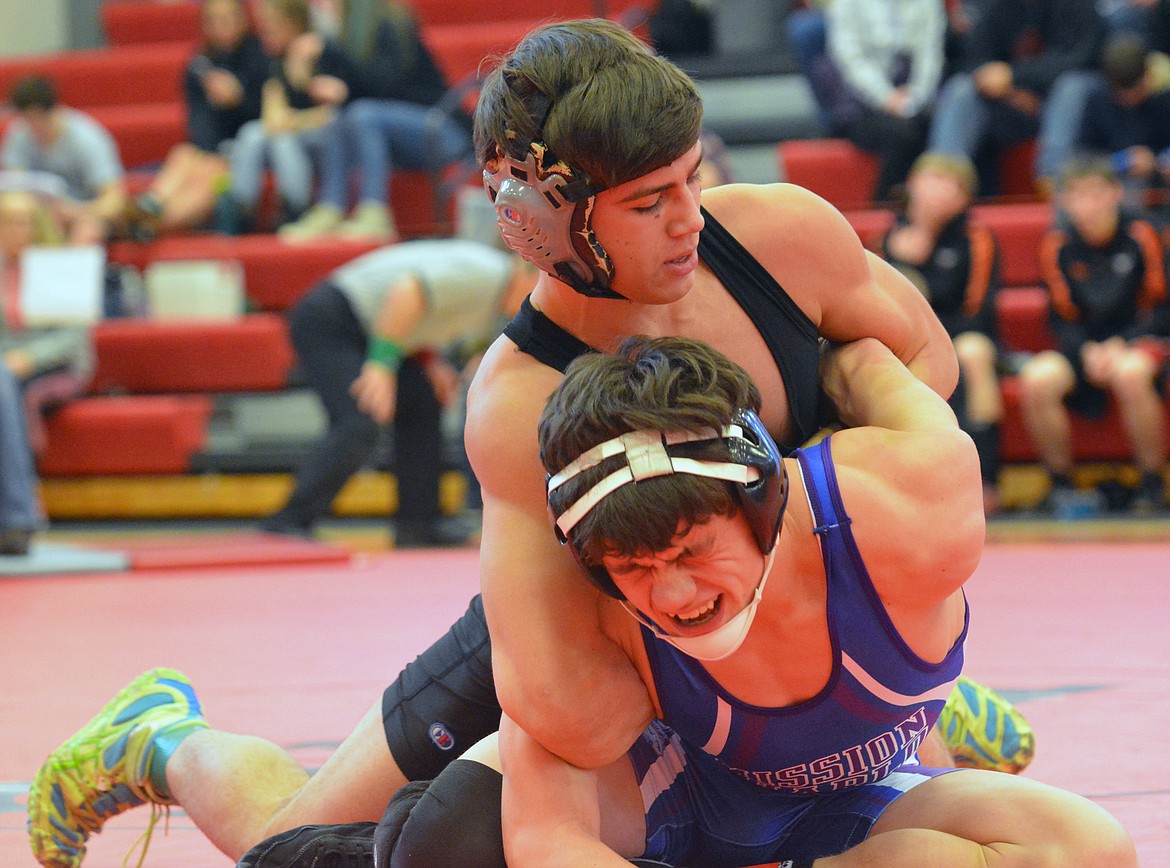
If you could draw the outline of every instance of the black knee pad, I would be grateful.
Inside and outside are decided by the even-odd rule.
[[[464,868],[505,868],[501,823],[502,776],[495,770],[476,761],[454,760],[433,782],[413,782],[398,793],[391,801],[374,835],[376,865],[388,868],[448,868],[454,864]]]

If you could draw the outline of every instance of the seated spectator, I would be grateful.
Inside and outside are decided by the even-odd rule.
[[[1144,37],[1127,32],[1110,38],[1104,50],[1101,64],[1102,76],[1089,91],[1075,150],[1109,155],[1127,190],[1127,204],[1133,208],[1144,208],[1149,204],[1147,194],[1152,187],[1164,187],[1170,174],[1170,91],[1156,90],[1150,50]]]
[[[266,0],[260,5],[259,30],[264,49],[273,60],[269,78],[262,87],[261,119],[246,122],[240,129],[231,152],[231,182],[230,201],[234,207],[226,229],[239,231],[255,228],[256,212],[262,193],[265,168],[271,168],[280,210],[277,223],[283,225],[306,211],[311,203],[314,178],[314,158],[321,152],[329,125],[348,96],[344,89],[322,85],[322,81],[341,81],[350,74],[350,65],[339,46],[311,37],[308,0]]]
[[[188,140],[171,149],[147,191],[133,200],[124,217],[132,236],[146,241],[160,231],[195,228],[204,225],[210,218],[218,198],[230,185],[230,167],[226,151],[244,123],[260,118],[262,87],[269,74],[269,60],[251,27],[243,0],[205,0],[201,11],[203,46],[187,66],[184,77]]]
[[[375,449],[381,426],[393,422],[398,501],[395,523],[395,544],[401,548],[458,544],[466,540],[467,532],[453,532],[440,523],[439,486],[443,454],[441,410],[455,396],[458,374],[438,352],[456,341],[490,342],[535,283],[535,272],[510,253],[470,241],[437,239],[393,244],[364,255],[336,270],[307,294],[290,313],[290,334],[305,380],[321,399],[328,419],[328,432],[308,453],[287,504],[263,524],[267,531],[304,535],[324,516],[348,478],[362,467]]]
[[[1064,162],[1081,120],[1080,114],[1103,33],[1103,24],[1091,0],[990,0],[970,35],[965,66],[967,71],[952,76],[942,88],[930,129],[928,150],[967,157],[979,168],[981,194],[996,195],[996,165],[1002,148],[1039,136],[1039,145],[1035,173],[1046,189]]]
[[[881,165],[873,197],[877,201],[888,200],[894,187],[903,183],[915,158],[923,151],[929,124],[929,109],[934,99],[942,71],[946,19],[942,5],[935,0],[836,0],[828,6],[827,54],[814,63],[814,81],[827,102],[831,134],[845,136],[859,147],[878,155]]]
[[[380,0],[372,11],[367,4],[349,4],[341,39],[356,70],[350,81],[333,83],[349,90],[352,100],[325,132],[318,203],[300,220],[279,232],[283,239],[294,242],[330,235],[356,240],[394,241],[398,235],[388,196],[392,169],[433,170],[454,162],[471,153],[471,121],[458,104],[438,112],[437,105],[450,88],[423,41],[408,5],[392,0]],[[352,174],[358,188],[355,205],[347,220]],[[363,8],[377,16],[372,25],[357,15]]]
[[[1166,432],[1160,383],[1165,372],[1164,356],[1148,338],[1170,336],[1170,306],[1167,301],[1163,251],[1152,225],[1122,209],[1124,190],[1107,160],[1073,160],[1064,171],[1057,200],[1068,228],[1053,229],[1041,244],[1041,272],[1047,288],[1057,349],[1036,354],[1020,371],[1023,418],[1053,485],[1043,507],[1060,515],[1083,512],[1086,498],[1075,490],[1071,477],[1073,462],[1070,412],[1092,418],[1103,416],[1110,395],[1116,401],[1141,479],[1133,493],[1132,508],[1142,513],[1165,507]]]
[[[0,192],[0,383],[0,554],[26,554],[32,535],[44,521],[37,494],[33,455],[45,446],[43,415],[84,392],[92,370],[92,351],[88,329],[83,326],[45,325],[26,322],[21,297],[21,256],[29,247],[60,243],[63,236],[49,208],[32,193],[21,191]]]
[[[996,512],[999,463],[999,423],[1004,412],[996,366],[998,356],[995,300],[999,288],[998,257],[994,236],[988,228],[971,219],[969,208],[978,182],[973,165],[966,159],[926,153],[915,162],[907,183],[907,205],[881,243],[881,254],[922,290],[953,341],[960,366],[960,382],[950,400],[961,427],[972,437],[980,457],[986,514]]]
[[[46,76],[34,75],[20,80],[14,86],[8,101],[17,116],[9,126],[0,145],[0,169],[46,172],[61,178],[66,185],[67,197],[56,200],[54,206],[71,242],[78,244],[102,243],[107,239],[126,202],[124,175],[116,143],[108,131],[89,115],[59,104],[55,84]]]

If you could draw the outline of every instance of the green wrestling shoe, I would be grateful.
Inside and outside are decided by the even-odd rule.
[[[32,851],[39,864],[53,868],[75,868],[83,862],[88,835],[99,832],[107,819],[146,802],[164,806],[176,803],[151,780],[151,766],[157,752],[157,741],[161,735],[173,746],[182,735],[208,726],[201,713],[200,705],[187,678],[175,670],[159,668],[139,676],[113,698],[100,713],[48,757],[31,782],[28,801],[28,832]],[[147,842],[157,814],[153,816],[145,837]]]
[[[1015,774],[1021,772],[1031,762],[1034,752],[1034,734],[1026,719],[1013,705],[993,690],[964,676],[960,676],[938,719],[938,726],[957,766],[998,771]]]

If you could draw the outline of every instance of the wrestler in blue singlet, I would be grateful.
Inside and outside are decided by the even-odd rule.
[[[676,864],[749,864],[780,859],[811,859],[839,853],[861,842],[884,809],[907,789],[947,770],[919,767],[915,752],[937,718],[961,670],[966,629],[942,661],[933,665],[914,654],[897,633],[866,571],[843,510],[828,439],[796,453],[821,541],[827,580],[827,618],[833,653],[832,671],[823,691],[806,701],[783,708],[761,708],[738,701],[715,682],[699,662],[679,652],[643,626],[643,636],[663,714],[630,751],[647,809],[647,856]]]

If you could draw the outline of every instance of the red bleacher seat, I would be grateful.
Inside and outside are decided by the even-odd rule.
[[[379,246],[372,243],[344,243],[331,239],[301,244],[287,244],[271,234],[234,237],[210,235],[165,237],[146,245],[123,242],[110,245],[111,261],[133,265],[143,270],[152,261],[197,259],[236,260],[243,266],[245,291],[250,302],[259,310],[278,311],[288,309],[314,284],[340,265]]]
[[[212,399],[206,396],[130,396],[85,398],[68,404],[49,417],[47,424],[47,446],[38,463],[40,472],[47,476],[74,476],[116,474],[179,474],[189,471],[191,459],[205,444],[207,424],[212,411]]]
[[[777,155],[782,179],[805,188],[819,195],[840,209],[863,209],[872,207],[872,195],[877,179],[879,166],[876,158],[843,139],[817,139],[813,140],[786,140],[777,144]]]
[[[407,0],[423,26],[459,24],[482,24],[521,18],[533,19],[534,8],[530,5],[517,3],[513,0]],[[616,19],[631,10],[656,5],[643,0],[546,0],[537,11],[541,20],[604,17]]]
[[[197,42],[201,35],[201,3],[196,0],[178,0],[174,2],[162,3],[143,0],[104,0],[101,5],[99,15],[108,42],[112,45],[123,45],[166,42]]]
[[[1132,460],[1132,453],[1116,405],[1111,402],[1106,415],[1098,420],[1075,416],[1072,428],[1072,442],[1074,458],[1079,461],[1109,461],[1128,462]],[[1008,377],[1003,380],[1001,386],[1004,397],[1005,414],[1001,424],[1001,457],[1006,462],[1035,462],[1039,457],[1026,431],[1021,414],[1019,384],[1016,377]],[[1170,423],[1170,403],[1166,403],[1166,420]],[[1170,424],[1168,424],[1167,444],[1170,448]]]
[[[785,140],[777,145],[776,152],[781,176],[790,182],[811,190],[841,209],[864,209],[872,206],[872,196],[879,168],[876,158],[843,138]],[[1005,198],[1035,199],[1036,192],[1032,170],[1036,145],[1030,140],[1004,150],[999,162],[999,196]]]
[[[129,169],[161,163],[172,148],[186,139],[187,129],[187,119],[185,107],[181,102],[154,104],[132,104],[121,106],[95,107],[88,112],[109,131],[117,143],[123,166]]]
[[[1002,284],[1006,286],[1025,286],[1034,285],[1040,281],[1037,252],[1039,240],[1053,223],[1053,209],[1049,204],[1041,202],[975,205],[972,210],[974,215],[995,234],[1000,251]]]
[[[1040,281],[1037,254],[1038,243],[1053,221],[1053,209],[1048,203],[1034,202],[1030,203],[996,203],[980,204],[972,206],[972,215],[991,230],[998,243],[1001,260],[1001,279],[1003,287],[1032,286]],[[889,229],[894,215],[887,209],[846,210],[844,214],[867,248],[876,249],[881,237]]]
[[[0,61],[0,92],[5,98],[18,80],[32,74],[45,74],[54,81],[62,103],[82,110],[98,106],[115,106],[139,103],[180,103],[182,99],[182,74],[195,47],[190,42],[120,46],[9,58]]]
[[[294,359],[283,316],[271,313],[259,313],[228,321],[191,321],[175,322],[129,319],[107,320],[95,326],[93,334],[97,365],[89,390],[94,393],[121,391],[135,393],[276,391],[285,387]]]
[[[1038,352],[1055,346],[1048,319],[1047,293],[1040,287],[1004,287],[998,294],[996,299],[998,328],[1001,341],[1006,349],[1023,352]]]
[[[91,107],[82,109],[109,131],[117,146],[122,165],[128,169],[153,166],[161,162],[172,147],[186,139],[186,113],[183,104],[170,102],[155,104],[136,104]],[[0,117],[0,137],[13,117]]]

